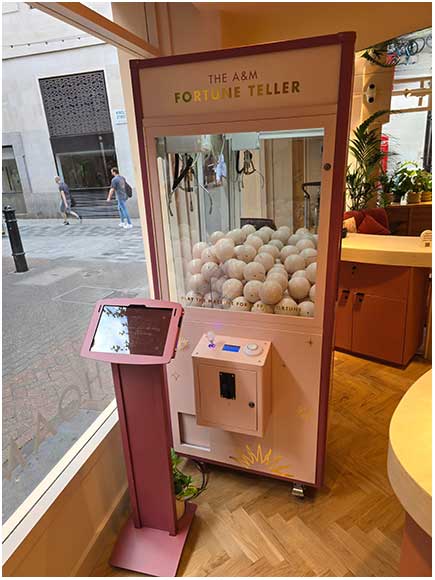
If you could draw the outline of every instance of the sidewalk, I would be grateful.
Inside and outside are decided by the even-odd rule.
[[[19,224],[29,269],[27,273],[17,274],[10,253],[9,239],[3,238],[3,519],[7,519],[114,397],[110,366],[79,358],[79,351],[95,301],[106,297],[133,296],[148,297],[148,286],[141,231],[138,223],[130,230],[119,229],[117,220],[96,220],[64,226],[57,220],[21,220]]]

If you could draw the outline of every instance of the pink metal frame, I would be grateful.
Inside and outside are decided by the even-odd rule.
[[[119,364],[142,365],[160,365],[169,363],[174,356],[175,349],[177,342],[183,314],[183,309],[181,305],[175,302],[144,299],[124,299],[117,298],[98,301],[94,309],[81,350],[81,356],[101,361]],[[143,305],[149,308],[164,308],[173,310],[173,319],[170,325],[164,349],[163,356],[158,356],[133,355],[110,353],[101,353],[90,351],[94,337],[100,318],[103,306],[128,306],[130,305]]]
[[[148,60],[134,60],[130,61],[137,130],[146,216],[149,239],[154,295],[157,298],[161,296],[161,287],[158,266],[156,238],[146,161],[144,129],[142,123],[143,116],[139,73],[142,68],[169,66],[185,63],[197,62],[274,52],[334,45],[341,45],[341,58],[338,103],[336,121],[334,161],[334,176],[332,188],[332,204],[330,214],[330,230],[327,265],[328,281],[325,292],[322,349],[322,366],[320,384],[320,397],[318,423],[318,447],[316,465],[316,477],[315,486],[320,487],[323,483],[326,446],[328,407],[334,342],[334,316],[338,282],[338,271],[340,251],[342,214],[344,206],[345,174],[347,161],[347,153],[353,76],[355,32],[344,32],[338,34],[251,46],[157,58]]]

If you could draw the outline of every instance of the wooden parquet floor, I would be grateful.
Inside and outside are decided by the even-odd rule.
[[[391,416],[399,401],[410,385],[431,366],[418,357],[403,370],[341,353],[335,353],[334,385],[331,399],[327,459],[326,486],[302,500],[290,496],[288,483],[212,466],[207,491],[195,500],[198,505],[197,514],[190,532],[178,571],[179,576],[397,576],[404,513],[389,484],[386,468],[387,462],[388,428]],[[124,513],[111,532],[111,536],[93,572],[92,576],[133,576],[137,574],[113,568],[107,563],[117,534],[126,517]]]

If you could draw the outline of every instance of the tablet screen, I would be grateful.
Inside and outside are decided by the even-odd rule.
[[[150,308],[143,305],[117,306],[105,305],[102,310],[91,348],[92,352],[155,356],[163,355],[173,309],[157,308]]]

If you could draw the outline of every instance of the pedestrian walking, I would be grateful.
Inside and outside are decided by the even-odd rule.
[[[112,178],[110,190],[106,201],[109,203],[114,193],[118,204],[118,209],[120,216],[120,222],[119,226],[128,229],[133,228],[126,203],[128,198],[127,189],[129,187],[124,177],[120,175],[118,169],[115,167],[111,169]]]
[[[55,176],[55,181],[58,186],[60,195],[61,196],[60,211],[63,215],[64,219],[63,225],[69,225],[68,216],[72,215],[74,217],[80,221],[81,224],[83,218],[77,213],[71,209],[73,201],[68,185],[64,182],[63,182],[59,176]]]

